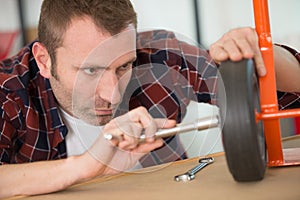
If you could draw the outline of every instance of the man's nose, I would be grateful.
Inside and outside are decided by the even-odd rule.
[[[117,76],[114,72],[110,71],[105,71],[99,80],[96,92],[101,98],[114,105],[114,104],[118,104],[121,100],[121,96],[119,88],[119,81]]]

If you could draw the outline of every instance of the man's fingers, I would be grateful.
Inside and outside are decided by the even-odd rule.
[[[157,119],[153,119],[153,126],[145,128],[145,133],[144,131],[145,137],[145,141],[148,142],[153,142],[155,139],[155,133],[159,130],[157,129],[166,128],[171,128],[175,126],[176,125],[176,121],[175,120],[171,120],[164,118],[155,118]]]
[[[242,59],[243,57],[242,50],[241,52],[241,47],[236,43],[237,42],[230,38],[228,40],[224,41],[223,46],[223,47],[226,51],[229,56],[230,60],[234,61],[238,61]]]
[[[222,38],[215,43],[210,47],[210,54],[216,63],[219,63],[228,59],[234,61],[238,61],[244,58],[249,59],[253,58],[256,64],[256,68],[259,76],[263,76],[266,74],[266,70],[259,46],[258,36],[255,30],[249,26],[245,28],[241,28],[232,30],[225,34],[224,34]]]
[[[135,150],[134,149],[133,153],[144,154],[149,152],[162,146],[164,143],[163,139],[159,138],[157,139],[152,142],[147,142],[139,144]]]
[[[112,144],[122,149],[127,150],[131,150],[135,148],[138,144],[140,136],[144,134],[146,142],[153,142],[155,139],[155,134],[159,128],[163,128],[164,126],[171,127],[175,125],[175,121],[171,120],[171,122],[165,119],[154,120],[145,108],[140,107],[131,111],[124,115],[114,119],[104,129],[104,133],[107,132],[111,134],[111,136],[106,136],[107,139],[112,141]]]
[[[247,40],[248,40],[253,52],[253,56],[256,66],[257,72],[259,76],[265,76],[266,74],[266,70],[263,58],[261,52],[261,50],[259,46],[259,41],[258,36],[255,30],[256,29],[249,28],[251,29],[245,29],[246,34],[247,36]]]
[[[264,62],[260,49],[258,45],[257,45],[253,47],[254,51],[254,59],[256,66],[257,72],[259,76],[265,76],[266,74],[266,70]]]
[[[176,121],[174,120],[163,118],[155,118],[154,120],[157,125],[158,128],[171,128],[175,126],[176,125]]]
[[[261,56],[257,56],[257,54],[254,58],[256,65],[257,72],[260,77],[261,75],[261,77],[266,75],[266,69],[264,63],[264,62]]]
[[[132,136],[126,135],[125,133],[124,138],[123,140],[119,142],[118,147],[124,150],[129,151],[137,147],[139,140],[139,138]]]
[[[220,64],[220,62],[228,59],[229,57],[228,53],[226,51],[223,47],[216,44],[214,44],[210,46],[209,52],[211,56],[216,63]]]

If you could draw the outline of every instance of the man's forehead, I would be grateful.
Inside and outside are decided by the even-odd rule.
[[[115,60],[124,55],[131,53],[136,50],[136,31],[133,27],[128,27],[128,28],[118,34],[109,37],[98,44],[90,53],[85,60],[86,63],[97,63],[102,66],[107,66],[113,62]]]

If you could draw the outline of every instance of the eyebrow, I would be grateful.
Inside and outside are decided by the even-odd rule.
[[[95,64],[89,63],[85,63],[81,65],[74,65],[77,66],[81,66],[78,68],[82,69],[93,68],[101,69],[105,69],[109,67],[107,66],[103,66]],[[126,65],[130,63],[133,63],[136,59],[136,57],[134,57],[134,58],[124,63],[117,67],[118,68],[122,66]]]
[[[101,66],[96,64],[92,64],[86,63],[82,65],[76,65],[79,66],[80,69],[94,68],[105,69],[108,67],[106,66]]]
[[[126,65],[130,63],[131,63],[135,62],[136,58],[134,58],[130,60],[121,65],[121,66]]]

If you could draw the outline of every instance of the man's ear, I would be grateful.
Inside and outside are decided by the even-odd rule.
[[[33,44],[32,51],[33,54],[39,69],[42,76],[46,78],[50,78],[51,76],[51,59],[49,54],[46,48],[43,44],[39,42],[36,42]]]

